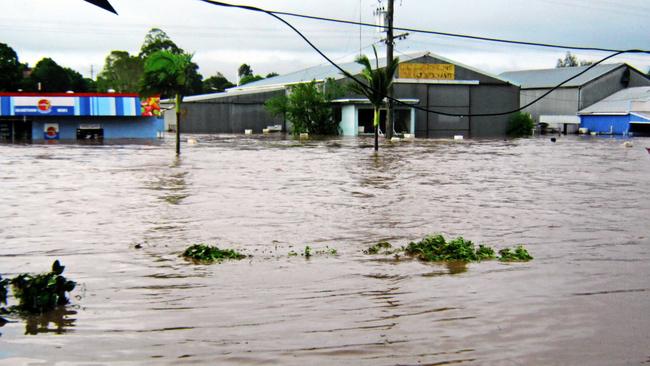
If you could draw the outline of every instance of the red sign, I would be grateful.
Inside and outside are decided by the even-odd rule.
[[[51,108],[51,104],[49,100],[47,99],[42,99],[38,101],[38,107],[39,111],[44,112],[48,112]]]

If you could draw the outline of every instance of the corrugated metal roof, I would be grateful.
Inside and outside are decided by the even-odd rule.
[[[634,112],[650,112],[650,87],[636,87],[624,89],[578,112],[580,115],[597,114],[628,114]]]
[[[274,86],[263,87],[257,88],[253,90],[251,89],[229,89],[225,92],[221,92],[184,97],[182,102],[198,102],[228,97],[238,96],[269,91],[273,91],[285,89],[283,85],[272,85]],[[165,103],[171,100],[164,100]]]
[[[337,80],[344,78],[344,75],[335,67],[328,63],[301,70],[291,73],[253,82],[240,87],[235,87],[227,90],[241,90],[276,85],[288,85],[297,83],[308,82],[313,80],[320,81],[330,78]],[[506,82],[503,78],[472,67],[429,52],[419,52],[415,53],[405,54],[399,55],[401,63],[427,56],[449,63],[454,64],[463,68]],[[359,74],[364,67],[356,62],[349,62],[338,65],[344,70],[353,75]],[[379,58],[379,67],[385,67],[386,63],[386,58]],[[371,65],[375,68],[375,60],[371,57]]]
[[[587,69],[590,66],[582,66],[580,67],[570,67],[547,69],[504,72],[498,76],[520,86],[524,89],[545,88],[551,88]],[[616,63],[612,64],[600,64],[585,73],[565,84],[561,87],[580,87],[595,79],[616,69],[625,65],[624,63]]]

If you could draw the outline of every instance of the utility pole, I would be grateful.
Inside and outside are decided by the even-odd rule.
[[[390,65],[393,61],[393,51],[394,41],[393,30],[394,0],[388,0],[388,4],[386,18],[387,25],[386,50],[386,66]],[[388,91],[387,108],[386,127],[385,136],[388,141],[393,137],[393,104],[391,98],[393,95],[393,89],[392,84]]]

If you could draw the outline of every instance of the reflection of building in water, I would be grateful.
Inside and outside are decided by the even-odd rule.
[[[88,141],[101,141],[105,139],[154,139],[162,132],[164,122],[160,118],[159,98],[142,99],[135,94],[108,93],[104,94],[46,93],[0,93],[0,142],[32,142],[49,140]]]

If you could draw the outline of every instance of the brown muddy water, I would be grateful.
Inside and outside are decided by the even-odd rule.
[[[46,316],[23,319],[12,315],[0,331],[0,365],[178,365],[258,365],[641,365],[650,363],[650,155],[646,152],[650,139],[633,138],[634,148],[624,148],[621,139],[562,137],[554,144],[548,138],[466,141],[415,140],[380,149],[378,156],[369,148],[370,140],[342,139],[301,143],[290,140],[236,136],[194,136],[199,144],[184,147],[181,160],[174,157],[172,140],[154,145],[0,145],[0,273],[7,278],[22,272],[44,272],[57,257],[66,265],[66,276],[78,282],[70,305]],[[509,264],[490,261],[465,266],[389,260],[363,255],[362,250],[384,238],[399,246],[436,232],[468,238],[498,248],[524,243],[536,260]],[[202,242],[235,248],[254,257],[243,261],[197,266],[178,257],[188,245]],[[335,248],[339,255],[287,256],[290,251],[302,252],[307,244],[314,249]]]

